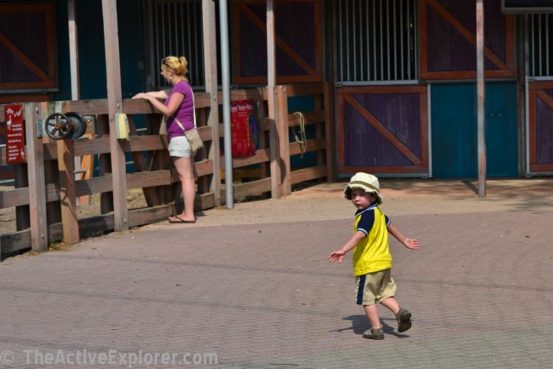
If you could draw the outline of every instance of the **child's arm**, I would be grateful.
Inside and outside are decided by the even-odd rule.
[[[343,261],[345,254],[355,247],[360,240],[367,236],[366,234],[360,231],[357,231],[348,242],[347,242],[338,250],[332,252],[329,256],[329,261],[332,262],[338,261],[340,263]]]
[[[387,228],[389,233],[393,236],[402,244],[406,247],[414,250],[418,249],[419,245],[419,241],[415,239],[406,238],[399,230],[395,225],[396,224],[389,224]]]

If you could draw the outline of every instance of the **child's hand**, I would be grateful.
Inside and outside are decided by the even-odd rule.
[[[345,253],[341,250],[336,250],[338,251],[333,251],[328,257],[330,262],[336,262],[342,263],[343,259],[344,259]]]
[[[415,250],[419,248],[419,241],[415,239],[412,239],[406,238],[403,243],[405,247]]]

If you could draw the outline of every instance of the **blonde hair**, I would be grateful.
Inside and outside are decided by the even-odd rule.
[[[168,56],[161,60],[161,68],[165,71],[170,71],[174,72],[176,76],[181,77],[188,81],[186,75],[189,72],[187,59],[183,56],[179,57],[173,56]]]

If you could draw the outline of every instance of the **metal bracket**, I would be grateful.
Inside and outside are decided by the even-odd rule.
[[[35,124],[36,124],[36,137],[39,138],[43,138],[45,133],[44,128],[44,122],[42,119],[38,119]]]
[[[86,130],[85,132],[94,136],[96,133],[96,116],[94,115],[84,115],[83,118],[85,122],[86,126]]]

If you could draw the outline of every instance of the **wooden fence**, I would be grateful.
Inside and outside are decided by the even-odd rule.
[[[142,189],[147,206],[135,209],[126,208],[126,198],[122,199],[129,218],[123,220],[130,228],[164,220],[181,206],[179,181],[168,156],[166,137],[159,135],[161,116],[144,100],[123,100],[122,111],[128,116],[130,131],[129,140],[116,140],[119,146],[133,162],[134,172],[123,175],[124,183],[114,184],[110,158],[113,147],[110,142],[108,100],[92,100],[49,103],[25,103],[26,135],[26,163],[15,166],[16,188],[0,192],[0,209],[15,208],[17,220],[16,229],[0,235],[0,258],[30,250],[45,251],[50,243],[61,241],[70,244],[77,243],[81,239],[117,229],[114,218],[114,196],[122,196],[113,188]],[[231,91],[231,100],[251,99],[254,103],[260,124],[258,144],[255,154],[249,157],[233,159],[233,171],[238,179],[233,185],[234,198],[239,200],[265,194],[277,197],[288,195],[295,185],[318,179],[334,180],[333,155],[333,132],[328,89],[324,84],[276,86],[275,90],[275,120],[267,117],[268,106],[267,89],[263,88]],[[221,94],[216,101],[206,93],[195,93],[198,127],[205,146],[195,157],[195,167],[197,174],[197,211],[221,205],[225,199],[223,167],[224,159],[220,145],[224,130],[218,118],[221,107]],[[40,126],[52,111],[61,112],[77,112],[87,119],[87,134],[81,139],[54,141],[40,135]],[[100,194],[100,214],[79,219],[77,215],[78,197]],[[81,180],[75,169],[75,157],[94,157],[98,165],[97,175]],[[294,96],[311,96],[314,108],[310,111],[288,113],[288,98]],[[289,157],[313,151],[316,159],[310,167],[293,170]],[[291,131],[305,128],[313,125],[315,135],[303,142],[290,141]],[[0,148],[0,166],[7,166],[5,148]],[[247,176],[238,175],[246,168],[256,168]],[[146,128],[136,129],[139,119]]]

